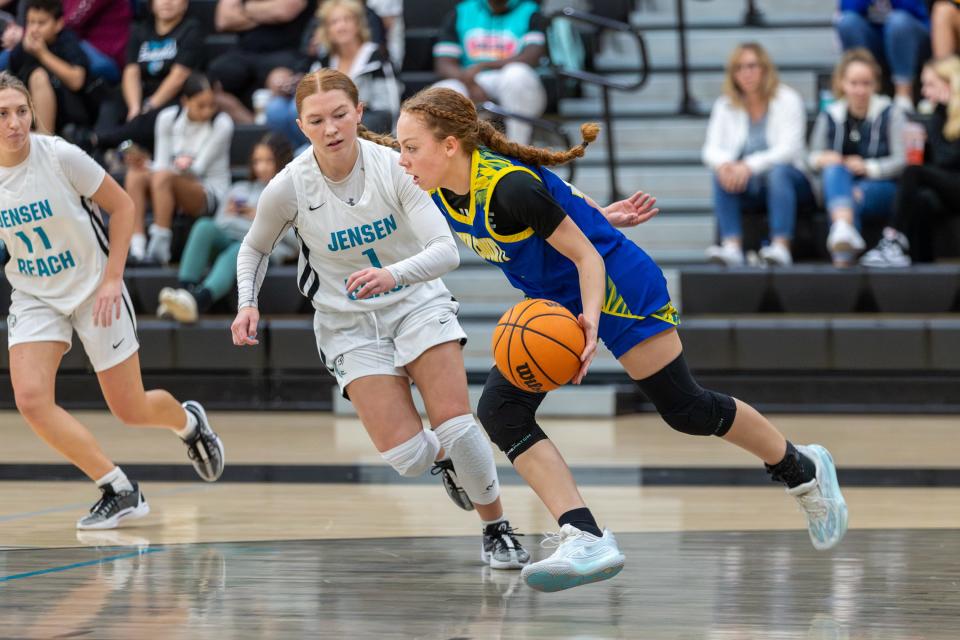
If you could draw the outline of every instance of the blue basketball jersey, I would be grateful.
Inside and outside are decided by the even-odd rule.
[[[487,206],[500,179],[512,172],[526,172],[542,182],[553,198],[593,244],[604,261],[607,275],[606,293],[602,309],[600,336],[615,355],[619,356],[627,348],[613,348],[621,336],[636,335],[636,322],[651,319],[656,323],[646,325],[657,329],[648,335],[679,324],[677,312],[671,303],[662,271],[648,255],[609,223],[602,213],[589,204],[582,193],[546,168],[528,165],[516,159],[498,154],[486,148],[478,148],[472,155],[469,211],[457,210],[448,203],[439,189],[430,193],[458,237],[482,258],[502,270],[512,285],[530,298],[545,298],[559,302],[576,315],[582,312],[578,270],[574,264],[530,228],[511,235],[499,235],[491,223]]]

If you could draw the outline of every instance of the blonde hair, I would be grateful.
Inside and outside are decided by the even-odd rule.
[[[322,68],[316,71],[306,74],[297,85],[294,99],[298,116],[302,114],[302,104],[306,98],[317,93],[340,90],[344,92],[355,106],[360,104],[358,89],[354,83],[348,76],[337,70],[328,68]],[[399,145],[391,136],[378,134],[369,130],[362,124],[358,124],[357,133],[359,137],[395,149],[399,149]]]
[[[858,63],[864,64],[871,70],[874,79],[875,87],[879,87],[882,76],[882,71],[880,66],[873,55],[868,49],[860,47],[848,50],[843,55],[833,71],[832,80],[832,91],[837,98],[844,98],[844,93],[842,87],[843,79],[851,65]]]
[[[26,99],[28,108],[31,114],[31,128],[36,128],[43,125],[38,123],[31,94],[25,84],[16,76],[6,71],[0,71],[0,91],[7,89],[15,90],[23,94]]]
[[[364,5],[357,0],[325,0],[317,10],[316,15],[321,21],[317,31],[317,41],[331,54],[338,53],[331,48],[331,43],[327,33],[330,16],[335,9],[342,8],[348,10],[356,21],[361,43],[365,43],[371,41],[371,33]]]
[[[744,108],[744,95],[742,90],[738,87],[734,77],[742,55],[746,52],[752,52],[756,57],[761,69],[763,76],[759,92],[764,104],[768,104],[774,96],[779,85],[779,76],[776,68],[764,47],[757,42],[748,42],[737,45],[733,50],[727,60],[723,85],[723,92],[735,107]]]
[[[427,128],[431,129],[436,140],[441,141],[450,136],[457,138],[466,153],[472,153],[478,146],[484,146],[499,154],[515,157],[527,164],[541,166],[559,165],[584,156],[586,146],[595,140],[600,130],[599,125],[592,123],[582,124],[581,129],[582,143],[565,151],[557,152],[547,149],[520,144],[510,141],[489,122],[479,120],[475,106],[471,100],[453,90],[444,88],[429,88],[419,92],[404,102],[400,111],[418,115]]]
[[[946,106],[947,118],[943,128],[943,136],[950,141],[954,141],[960,138],[960,57],[953,55],[941,59],[930,61],[924,66],[928,67],[942,79],[950,85],[950,97]]]

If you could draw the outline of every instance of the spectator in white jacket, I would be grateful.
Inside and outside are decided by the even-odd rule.
[[[792,265],[791,245],[798,206],[813,202],[813,194],[807,178],[799,168],[803,166],[806,117],[802,99],[797,92],[779,81],[777,71],[764,48],[755,42],[737,45],[728,59],[723,94],[713,105],[702,154],[703,161],[714,173],[714,205],[722,245],[710,247],[707,252],[711,261],[732,266],[744,263],[741,216],[744,209],[766,209],[769,218],[770,244],[760,249],[760,257],[767,264]]]

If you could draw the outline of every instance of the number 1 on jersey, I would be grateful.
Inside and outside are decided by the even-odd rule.
[[[373,248],[361,252],[362,254],[368,257],[372,264],[376,268],[382,268],[382,265]]]

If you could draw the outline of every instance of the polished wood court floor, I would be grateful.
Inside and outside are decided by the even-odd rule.
[[[585,421],[543,420],[544,428],[570,460],[587,501],[603,525],[615,531],[627,558],[627,568],[615,579],[553,595],[527,589],[516,572],[494,572],[480,563],[478,518],[451,505],[435,477],[403,482],[384,466],[356,419],[301,413],[212,413],[212,418],[225,443],[229,473],[215,485],[184,480],[184,447],[168,431],[123,429],[107,413],[81,412],[110,456],[127,469],[136,470],[153,512],[146,518],[114,532],[76,532],[74,523],[97,497],[89,481],[34,479],[77,476],[12,413],[0,413],[0,478],[0,501],[0,637],[21,638],[540,638],[879,639],[960,637],[960,490],[956,466],[960,448],[955,418],[924,416],[775,416],[775,422],[795,443],[821,442],[838,461],[851,516],[848,537],[831,553],[814,552],[796,506],[746,454],[715,439],[681,437],[650,416]],[[504,472],[503,500],[509,517],[536,559],[551,553],[538,545],[542,533],[557,526],[530,490]],[[257,482],[258,478],[282,479],[286,467],[298,469],[300,481]]]

